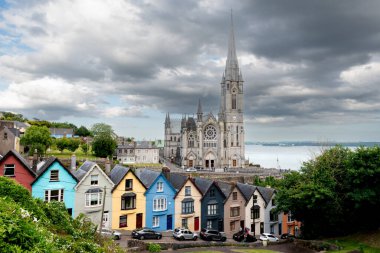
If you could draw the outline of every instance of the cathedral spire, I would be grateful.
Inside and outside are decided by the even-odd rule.
[[[226,63],[225,76],[226,79],[229,80],[237,81],[239,77],[239,69],[238,62],[236,54],[235,42],[234,33],[232,10],[231,11],[231,23],[229,39],[228,51]]]
[[[203,114],[202,105],[201,107],[201,102],[200,98],[198,104],[197,117],[197,121],[200,122],[202,121]]]

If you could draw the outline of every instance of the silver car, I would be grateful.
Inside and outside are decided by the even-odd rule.
[[[173,237],[178,240],[192,240],[196,241],[198,237],[198,234],[196,233],[194,233],[188,229],[182,228],[176,228],[173,232]]]
[[[116,240],[120,240],[121,236],[121,233],[117,231],[115,231],[108,229],[104,229],[104,227],[101,231],[101,234],[106,237],[109,237]]]

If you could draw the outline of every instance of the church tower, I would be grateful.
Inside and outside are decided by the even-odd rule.
[[[243,101],[244,97],[243,86],[243,80],[236,54],[234,31],[233,27],[232,12],[231,14],[231,24],[228,47],[228,51],[225,70],[221,82],[221,98],[219,116],[219,122],[221,133],[220,137],[222,142],[220,146],[220,153],[223,166],[228,167],[244,167],[245,161],[245,138],[244,134]]]

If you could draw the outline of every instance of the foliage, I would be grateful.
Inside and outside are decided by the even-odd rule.
[[[52,144],[52,139],[50,135],[50,132],[48,128],[44,126],[43,127],[37,126],[32,126],[27,129],[26,129],[25,133],[21,138],[21,144],[29,147],[29,153],[32,154],[36,148],[37,150],[40,155],[45,153],[47,148]]]
[[[21,122],[25,122],[27,121],[27,117],[26,119],[22,114],[17,114],[10,112],[2,112],[2,118],[1,116],[0,120],[19,121]]]
[[[89,150],[89,145],[85,143],[84,143],[80,145],[81,148],[84,153],[87,154]]]
[[[80,144],[80,139],[74,138],[68,138],[64,137],[55,140],[55,144],[58,150],[62,152],[63,152],[64,149],[67,149],[71,151],[71,152],[75,152],[78,148]]]
[[[100,239],[96,235],[96,225],[89,222],[84,219],[84,215],[79,215],[76,219],[72,219],[62,202],[54,202],[46,203],[39,199],[33,199],[25,188],[8,178],[0,177],[0,252],[79,252],[121,252],[121,249],[110,240]]]
[[[158,244],[154,243],[150,243],[148,246],[148,251],[151,252],[160,252],[161,250],[161,246]]]
[[[264,179],[260,179],[260,177],[256,175],[253,179],[253,184],[257,186],[262,186],[264,187],[269,186],[273,188],[278,188],[276,187],[280,186],[281,180],[277,179],[272,176],[267,177]]]
[[[325,151],[318,157],[305,163],[299,172],[294,171],[286,175],[282,181],[277,196],[278,204],[277,208],[283,211],[287,211],[291,210],[295,219],[302,222],[302,233],[305,238],[311,238],[342,235],[362,230],[366,230],[379,227],[380,221],[373,218],[380,212],[380,170],[380,147],[360,147],[354,151],[338,146]]]
[[[51,122],[51,127],[54,128],[64,128],[73,129],[74,131],[74,132],[78,129],[76,125],[71,123],[65,122],[61,123],[63,122]]]
[[[103,123],[98,123],[93,125],[92,130],[94,137],[94,138],[92,142],[92,149],[96,156],[98,157],[102,157],[104,158],[108,156],[112,156],[116,148],[117,144],[116,140],[116,136],[113,131],[111,126]]]
[[[82,137],[92,136],[91,135],[90,129],[89,131],[85,126],[81,126],[75,131],[75,135]]]
[[[29,120],[27,121],[30,125],[35,126],[44,126],[48,128],[52,127],[51,126],[51,122],[44,120]]]

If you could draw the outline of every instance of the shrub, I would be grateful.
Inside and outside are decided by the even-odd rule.
[[[150,243],[148,247],[149,252],[160,252],[161,250],[161,246],[159,244],[151,243]]]

